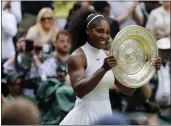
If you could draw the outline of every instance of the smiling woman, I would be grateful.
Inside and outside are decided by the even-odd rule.
[[[72,18],[78,20],[72,20],[69,26],[69,30],[72,36],[72,42],[79,45],[74,48],[75,50],[71,56],[68,65],[68,70],[70,77],[72,86],[77,97],[74,109],[70,111],[70,112],[64,119],[60,124],[63,125],[88,125],[92,124],[101,117],[107,115],[112,115],[112,112],[109,97],[109,90],[114,84],[115,79],[113,74],[111,68],[116,66],[117,62],[114,56],[107,56],[104,51],[105,46],[110,38],[110,28],[108,23],[105,17],[93,11],[89,10],[84,10],[75,14],[77,16]],[[129,93],[127,89],[125,93]],[[132,89],[130,89],[131,94]]]
[[[112,68],[117,66],[117,61],[114,56],[107,56],[104,49],[110,38],[110,28],[108,23],[105,17],[91,10],[83,10],[76,13],[73,19],[69,25],[69,30],[71,34],[73,44],[75,44],[73,51],[68,62],[68,72],[70,76],[71,84],[77,97],[75,104],[75,106],[63,120],[59,125],[91,125],[101,117],[107,115],[112,115],[112,112],[109,97],[109,89],[113,87],[115,83],[119,91],[131,96],[135,89],[126,87],[118,82],[115,78],[111,70]],[[145,89],[147,94],[148,94],[147,89]]]

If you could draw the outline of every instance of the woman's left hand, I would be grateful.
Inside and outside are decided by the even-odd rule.
[[[158,70],[160,70],[161,62],[162,64],[162,59],[160,57],[157,59],[152,61],[152,65]]]

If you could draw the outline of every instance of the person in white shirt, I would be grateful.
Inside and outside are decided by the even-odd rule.
[[[19,1],[15,1],[7,0],[9,1],[5,1],[4,4],[3,9],[6,10],[6,9],[15,16],[15,17],[17,21],[17,23],[20,23],[22,18],[21,7],[21,2]]]
[[[15,52],[15,50],[13,42],[13,38],[17,33],[17,21],[15,17],[12,13],[10,13],[8,9],[5,8],[6,4],[6,0],[5,2],[2,2],[2,9],[3,7],[2,14],[2,60],[7,59],[8,59],[13,56],[14,56]]]
[[[111,11],[110,13],[112,18],[116,19],[119,22],[120,26],[121,29],[127,26],[132,25],[143,25],[143,15],[141,11],[141,8],[139,2],[135,1],[137,2],[129,1],[122,1],[118,2],[110,1],[108,0],[108,4],[109,3],[111,7]]]
[[[17,41],[16,46],[16,52],[15,56],[12,57],[6,61],[3,65],[4,70],[3,72],[7,75],[14,71],[21,72],[23,73],[24,79],[25,81],[32,80],[33,83],[29,82],[29,85],[31,85],[35,86],[35,82],[36,84],[40,77],[38,70],[40,65],[47,57],[43,55],[41,49],[40,42],[38,42],[23,38],[21,38]],[[26,89],[24,92],[30,96],[32,95],[34,98],[33,90]],[[32,49],[28,51],[27,46],[28,43],[33,43],[33,47]]]
[[[151,11],[151,12],[147,21],[146,28],[151,31],[156,38],[158,40],[162,38],[166,38],[170,39],[170,1],[165,1],[161,4],[163,5],[159,7]]]

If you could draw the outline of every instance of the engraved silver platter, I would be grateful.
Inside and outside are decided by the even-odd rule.
[[[125,86],[131,88],[136,88],[141,87],[149,82],[150,80],[153,76],[155,72],[155,68],[151,63],[152,60],[158,58],[158,51],[156,41],[152,34],[146,29],[140,26],[135,25],[131,25],[123,29],[117,34],[115,38],[111,44],[111,48],[110,53],[115,56],[118,63],[118,65],[117,66],[112,68],[114,75],[119,82]]]

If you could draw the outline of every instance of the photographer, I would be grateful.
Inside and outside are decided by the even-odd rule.
[[[16,55],[8,60],[8,62],[7,60],[3,66],[4,68],[4,73],[8,74],[7,75],[13,71],[20,72],[22,72],[25,80],[25,86],[23,87],[36,90],[38,86],[39,85],[37,85],[40,79],[40,77],[38,71],[40,64],[47,58],[42,55],[42,49],[39,43],[40,42],[35,42],[31,40],[22,38],[20,38],[17,43],[16,46]],[[33,94],[33,91],[27,90],[29,94]]]

